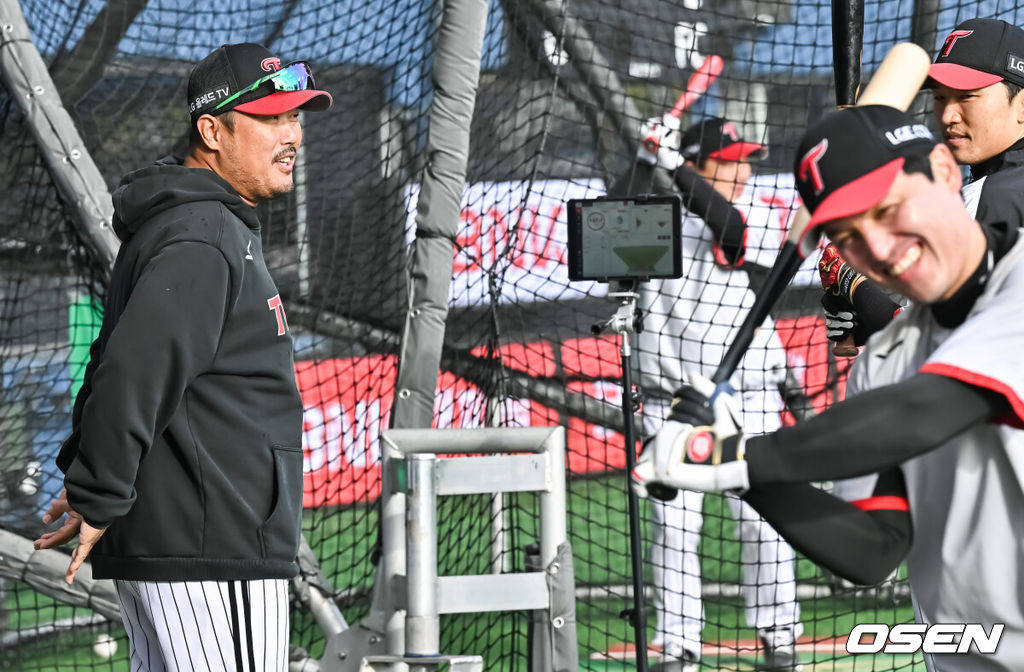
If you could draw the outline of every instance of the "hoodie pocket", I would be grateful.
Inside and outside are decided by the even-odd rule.
[[[275,473],[274,486],[274,503],[269,515],[259,528],[259,534],[262,558],[275,560],[292,561],[297,557],[301,525],[301,510],[303,490],[302,476],[303,456],[301,448],[274,444],[271,448]]]

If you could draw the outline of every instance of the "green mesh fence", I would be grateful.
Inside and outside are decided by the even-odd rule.
[[[789,174],[797,141],[807,123],[835,106],[830,5],[821,0],[490,0],[459,233],[456,238],[449,313],[434,411],[435,427],[563,425],[568,429],[568,527],[574,553],[581,668],[609,670],[632,668],[632,629],[619,614],[632,605],[619,349],[615,335],[592,333],[591,326],[615,312],[605,284],[569,282],[566,270],[566,200],[597,196],[632,169],[642,120],[668,111],[708,55],[722,56],[725,68],[712,86],[683,113],[683,126],[715,114],[732,120],[741,135],[770,148],[736,203],[751,225],[748,260],[769,266],[798,204]],[[305,498],[304,531],[350,625],[370,617],[378,548],[381,432],[389,425],[406,300],[406,268],[426,155],[434,41],[441,12],[434,0],[236,0],[216,3],[179,0],[21,0],[22,11],[66,106],[111,190],[122,174],[186,148],[185,84],[190,65],[224,42],[261,41],[285,59],[307,59],[335,102],[329,113],[306,116],[293,193],[259,207],[264,247],[295,333],[296,375],[304,402]],[[9,90],[0,91],[0,525],[29,541],[43,531],[38,517],[62,486],[53,458],[70,425],[70,409],[104,297],[103,273],[80,238]],[[754,626],[745,617],[744,598],[784,565],[793,567],[793,589],[802,633],[798,648],[808,670],[923,670],[914,657],[849,658],[842,643],[857,620],[895,623],[913,619],[905,582],[895,579],[869,590],[851,588],[803,558],[757,561],[773,571],[745,572],[764,540],[741,547],[728,501],[705,496],[696,565],[678,569],[676,580],[699,577],[704,600],[703,653],[705,669],[752,670],[762,658]],[[752,381],[748,421],[768,428],[821,410],[842,397],[849,360],[835,358],[825,340],[812,257],[780,301],[742,368]],[[19,670],[128,669],[122,626],[7,576],[0,599],[0,667]],[[440,574],[522,570],[537,532],[533,497],[509,494],[498,508],[489,497],[443,499],[438,513]],[[885,0],[866,3],[862,73],[868,77],[893,43],[914,38],[931,51],[958,21],[978,15],[1022,22],[1019,3]],[[444,617],[442,651],[484,655],[488,671],[528,668],[529,614],[499,613]],[[710,327],[681,360],[687,366],[713,371],[726,343],[712,324],[737,307],[723,283],[745,287],[758,276],[742,271],[709,278],[694,300]],[[657,425],[659,395],[671,390],[671,379],[655,368],[676,332],[659,326],[634,340],[647,432]],[[651,504],[642,502],[650,642],[661,642],[654,579],[677,566],[659,549]],[[295,606],[292,641],[318,659],[327,641],[309,613]],[[657,324],[674,300],[669,288],[650,284],[640,305]],[[109,660],[91,651],[97,636],[110,634],[122,644]],[[930,122],[930,103],[921,96],[911,110]]]

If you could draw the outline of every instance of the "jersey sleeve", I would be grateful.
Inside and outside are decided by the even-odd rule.
[[[105,527],[128,511],[135,500],[135,478],[140,464],[181,403],[189,382],[203,372],[215,356],[229,306],[231,280],[227,261],[217,248],[199,242],[181,242],[166,246],[147,262],[117,323],[113,326],[105,351],[91,375],[91,391],[81,409],[77,452],[66,470],[65,483],[70,506],[94,526]]]
[[[1006,399],[1010,407],[1010,411],[995,420],[1017,428],[1024,428],[1024,347],[1024,321],[1016,319],[1024,314],[1024,249],[1019,243],[1003,261],[1011,264],[1006,275],[1001,279],[994,277],[990,284],[999,284],[985,293],[979,300],[974,311],[927,359],[919,371],[943,376],[998,393]],[[1001,272],[998,266],[994,273]]]
[[[858,492],[852,488],[847,490],[837,483],[837,493],[849,501],[853,506],[862,511],[878,511],[909,512],[909,503],[904,480],[900,471],[896,468],[877,474],[861,478],[871,481],[870,491]]]
[[[897,469],[891,469],[878,476],[869,497],[849,502],[808,484],[765,485],[753,487],[743,496],[792,546],[817,564],[854,583],[868,585],[875,584],[885,579],[904,559],[912,543],[913,531],[902,473]]]

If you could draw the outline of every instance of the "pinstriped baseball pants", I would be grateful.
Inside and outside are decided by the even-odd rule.
[[[129,670],[135,672],[286,672],[288,664],[289,612],[286,580],[163,582],[114,580],[123,618],[130,645]]]

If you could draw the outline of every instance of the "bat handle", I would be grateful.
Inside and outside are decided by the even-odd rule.
[[[735,391],[730,382],[727,380],[716,384],[714,391],[709,399],[709,403],[713,404],[715,400],[720,394],[732,395]]]
[[[859,353],[859,349],[856,345],[853,335],[849,335],[841,341],[836,343],[833,348],[833,354],[838,357],[856,357]]]

